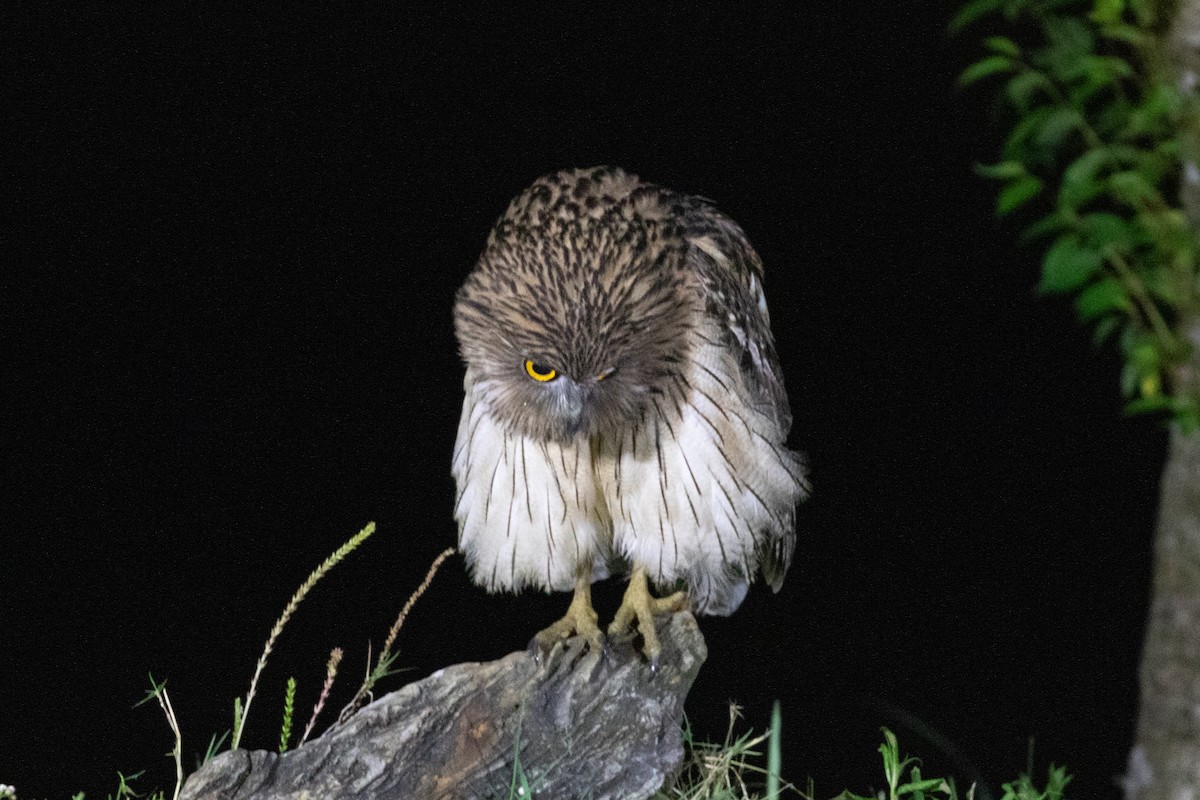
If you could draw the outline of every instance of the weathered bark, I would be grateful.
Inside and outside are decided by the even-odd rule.
[[[1178,430],[1172,432],[1169,458],[1162,479],[1151,604],[1141,666],[1141,703],[1136,740],[1126,776],[1126,795],[1129,800],[1194,800],[1200,796],[1200,437],[1183,435]]]
[[[684,699],[706,656],[706,647],[692,615],[681,612],[659,622],[662,652],[656,669],[652,669],[627,639],[613,641],[601,652],[586,652],[580,638],[558,647],[540,664],[529,652],[517,652],[490,663],[453,665],[372,703],[319,738],[285,754],[240,750],[224,753],[187,779],[182,800],[366,800],[508,798],[516,755],[535,798],[609,798],[625,800],[649,797],[674,775],[682,763],[682,716]]]

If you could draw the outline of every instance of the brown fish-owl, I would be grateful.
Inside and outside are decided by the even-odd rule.
[[[603,640],[591,602],[590,584],[615,572],[630,573],[629,586],[608,633],[619,634],[636,622],[651,660],[659,653],[653,614],[689,608],[700,614],[729,615],[739,606],[757,574],[778,591],[794,552],[796,506],[808,490],[803,460],[785,444],[792,420],[764,300],[762,263],[739,226],[703,199],[649,184],[619,169],[602,167],[559,172],[539,179],[515,199],[494,227],[476,266],[458,293],[453,317],[465,367],[465,399],[453,459],[459,541],[474,581],[493,591],[535,587],[576,592],[565,617],[537,635],[542,646],[577,633],[597,647]],[[683,590],[663,599],[651,596],[648,581],[661,591]]]

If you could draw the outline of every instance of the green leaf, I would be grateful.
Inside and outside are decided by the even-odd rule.
[[[1103,25],[1106,24],[1115,24],[1120,22],[1125,9],[1125,4],[1124,0],[1094,0],[1093,9],[1089,16],[1093,21]]]
[[[961,73],[958,79],[959,86],[965,87],[994,74],[1015,70],[1018,65],[1009,56],[993,55],[984,58],[970,65]]]
[[[1053,150],[1059,147],[1070,133],[1083,128],[1084,120],[1076,109],[1068,107],[1059,107],[1052,110],[1050,114],[1045,118],[1035,136],[1035,141],[1038,146],[1047,150]]]
[[[1132,311],[1133,306],[1120,282],[1109,276],[1093,283],[1082,291],[1075,301],[1076,312],[1080,320],[1086,322],[1111,313]]]
[[[1088,75],[1093,79],[1098,81],[1103,80],[1116,86],[1123,80],[1137,79],[1137,70],[1132,62],[1121,56],[1105,55],[1103,56],[1090,56],[1085,59],[1085,67]]]
[[[1108,180],[1111,197],[1132,207],[1139,207],[1143,205],[1157,205],[1162,204],[1162,198],[1155,186],[1140,172],[1133,170],[1126,170],[1112,174]]]
[[[1068,234],[1060,237],[1044,256],[1043,263],[1042,277],[1037,290],[1044,294],[1068,292],[1080,287],[1090,279],[1103,267],[1103,255],[1097,250],[1085,247],[1076,234]]]
[[[1139,397],[1127,403],[1124,409],[1124,413],[1129,416],[1174,411],[1174,405],[1169,396],[1158,394],[1150,396]]]
[[[917,792],[921,792],[937,790],[945,784],[944,779],[940,778],[915,780],[900,786],[897,790],[897,795],[902,795]]]
[[[1148,45],[1154,40],[1147,33],[1135,26],[1120,22],[1115,22],[1102,25],[1099,32],[1102,37],[1116,41],[1120,41],[1139,49]]]
[[[1068,93],[1073,105],[1083,108],[1088,101],[1103,91],[1116,89],[1121,79],[1131,77],[1134,69],[1125,61],[1119,58],[1093,55],[1081,59],[1070,77],[1070,87]],[[1101,128],[1106,120],[1124,119],[1125,104],[1110,102],[1093,111],[1094,126]]]
[[[1114,315],[1101,318],[1097,321],[1093,333],[1092,338],[1094,346],[1099,346],[1111,336],[1122,322],[1122,318]]]
[[[954,16],[949,23],[948,27],[951,34],[956,34],[979,19],[987,15],[999,12],[1004,4],[1004,0],[974,0],[965,4]]]
[[[1063,182],[1070,183],[1092,180],[1101,167],[1109,161],[1110,155],[1107,149],[1102,147],[1089,150],[1078,157],[1067,166],[1063,173]]]
[[[1103,184],[1098,176],[1101,170],[1112,164],[1122,163],[1136,157],[1137,151],[1129,146],[1114,145],[1094,148],[1085,152],[1068,165],[1064,171],[1059,193],[1059,202],[1064,208],[1074,210],[1081,207],[1099,195],[1104,189]]]
[[[1132,78],[1135,74],[1134,67],[1126,59],[1115,56],[1103,56],[1088,60],[1088,69],[1107,74],[1115,78]]]
[[[1120,384],[1122,395],[1126,397],[1131,397],[1137,395],[1137,387],[1139,374],[1135,365],[1127,362],[1122,367],[1120,378]]]
[[[1181,301],[1179,289],[1173,273],[1169,270],[1161,266],[1154,266],[1150,268],[1143,268],[1141,274],[1148,291],[1153,298],[1173,307],[1177,307]]]
[[[1021,234],[1021,242],[1026,243],[1038,238],[1059,233],[1066,227],[1066,222],[1060,214],[1052,213],[1027,227]]]
[[[1069,164],[1064,171],[1058,197],[1060,207],[1074,211],[1091,201],[1103,191],[1103,186],[1097,178],[1099,171],[1108,163],[1109,155],[1105,148],[1095,148],[1084,153]]]
[[[1073,779],[1067,772],[1066,767],[1055,767],[1052,763],[1048,770],[1047,793],[1052,797],[1061,798],[1067,784]]]
[[[1140,228],[1144,229],[1146,236],[1150,239],[1160,239],[1171,242],[1177,245],[1181,240],[1180,233],[1185,241],[1192,235],[1190,224],[1183,210],[1178,208],[1165,208],[1163,209],[1143,210],[1136,213],[1134,219]]]
[[[1016,178],[1005,185],[998,195],[996,205],[996,215],[1003,216],[1025,204],[1041,191],[1043,184],[1041,180],[1035,176],[1027,174]]]
[[[1195,275],[1195,253],[1194,242],[1189,238],[1184,238],[1175,252],[1171,261],[1171,268],[1178,274]]]
[[[1181,151],[1180,142],[1178,138],[1172,138],[1160,142],[1155,146],[1154,151],[1156,154],[1160,154],[1167,157],[1173,162],[1178,158]]]
[[[993,36],[985,38],[984,42],[987,48],[997,53],[1015,58],[1019,58],[1021,54],[1020,48],[1012,39],[1002,36]]]
[[[1087,214],[1081,219],[1083,236],[1087,246],[1104,252],[1124,252],[1131,246],[1134,236],[1132,226],[1124,218],[1110,213],[1097,212]]]
[[[985,178],[1006,180],[1019,177],[1027,174],[1026,167],[1019,161],[1003,161],[993,165],[976,164],[973,169],[975,173]]]
[[[1128,364],[1134,367],[1140,376],[1144,376],[1148,374],[1157,373],[1160,363],[1159,353],[1154,338],[1148,333],[1140,332],[1132,338],[1125,349],[1125,356]]]
[[[1054,88],[1049,78],[1039,71],[1031,69],[1024,69],[1008,81],[1005,88],[1005,92],[1014,106],[1021,110],[1027,109],[1035,95],[1040,92],[1048,96],[1052,95]]]
[[[1056,73],[1061,70],[1066,75],[1077,69],[1082,59],[1093,52],[1095,47],[1095,39],[1088,25],[1075,16],[1046,16],[1043,25],[1049,41],[1046,50],[1046,57]]]
[[[1156,4],[1155,0],[1129,0],[1128,4],[1130,8],[1134,13],[1138,25],[1143,28],[1150,28],[1155,24],[1156,20],[1155,6]]]
[[[1002,148],[1005,160],[1016,160],[1028,163],[1032,155],[1027,145],[1030,138],[1050,113],[1054,110],[1048,106],[1033,109],[1023,114],[1006,138]]]
[[[1125,129],[1121,133],[1122,138],[1129,140],[1145,135],[1165,135],[1169,137],[1163,142],[1159,143],[1159,147],[1166,143],[1175,144],[1178,140],[1173,134],[1172,127],[1181,107],[1182,99],[1179,93],[1174,87],[1163,84],[1157,84],[1148,88],[1139,103],[1130,108]]]

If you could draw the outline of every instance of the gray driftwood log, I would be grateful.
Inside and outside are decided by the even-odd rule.
[[[684,700],[706,656],[705,643],[691,614],[680,613],[658,621],[663,654],[653,671],[628,638],[611,640],[602,652],[587,652],[580,639],[569,640],[539,662],[528,652],[516,652],[493,662],[456,664],[377,700],[315,740],[282,756],[274,752],[240,750],[223,753],[186,780],[182,800],[367,800],[508,798],[516,752],[534,798],[616,800],[647,798],[672,778],[684,759],[681,730]]]

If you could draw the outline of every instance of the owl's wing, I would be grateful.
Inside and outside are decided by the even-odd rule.
[[[707,313],[718,321],[726,335],[726,344],[737,352],[742,375],[758,408],[776,420],[782,437],[786,437],[791,427],[792,417],[771,330],[768,310],[762,285],[764,266],[740,226],[700,197],[681,198],[686,238],[690,244],[688,260],[703,284]]]

